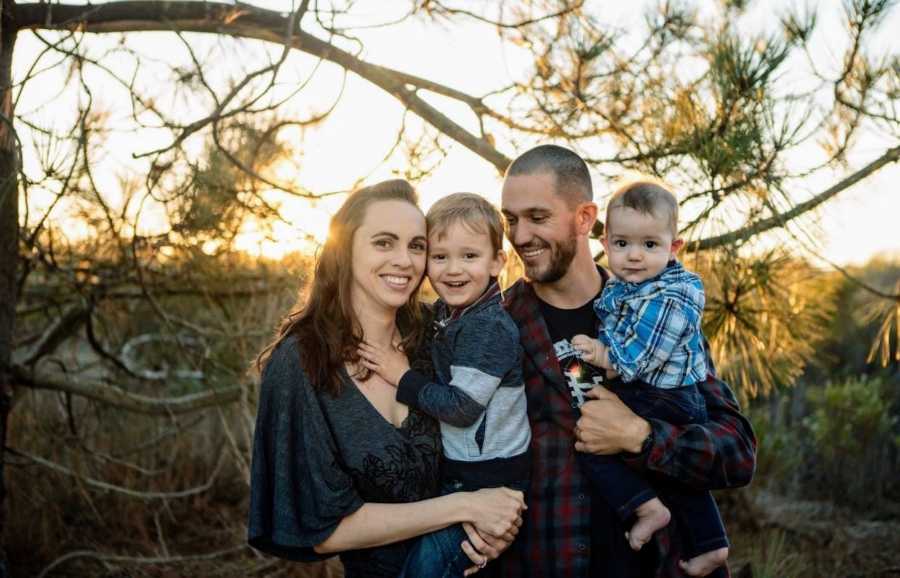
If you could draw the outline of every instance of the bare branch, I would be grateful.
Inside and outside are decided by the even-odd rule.
[[[138,557],[109,554],[88,550],[78,550],[70,552],[58,558],[42,570],[37,578],[42,578],[46,576],[55,568],[71,560],[82,558],[89,558],[104,562],[122,562],[134,564],[172,564],[196,561],[211,560],[241,552],[248,548],[246,543],[226,549],[204,554],[155,557]]]
[[[78,27],[88,33],[178,30],[182,32],[199,32],[231,35],[284,44],[284,31],[288,18],[277,12],[247,5],[235,5],[212,2],[196,2],[190,1],[168,2],[148,0],[126,0],[97,5],[76,5],[33,3],[15,5],[15,20],[21,28],[58,29],[70,30]],[[502,173],[511,161],[494,147],[488,139],[474,135],[417,96],[407,85],[409,77],[389,68],[369,63],[329,43],[298,29],[290,40],[293,48],[335,63],[369,81],[400,100],[412,111],[453,139],[494,165]]]
[[[501,29],[518,29],[545,21],[558,18],[579,10],[584,5],[584,0],[576,0],[572,5],[564,4],[564,7],[555,12],[540,16],[520,20],[516,22],[504,22],[500,20],[494,20],[468,10],[446,6],[444,3],[438,0],[429,0],[424,3],[424,8],[427,12],[450,16],[457,15],[462,15],[482,23],[491,25]]]
[[[49,325],[27,355],[22,360],[23,365],[30,366],[42,357],[52,352],[61,343],[79,330],[89,317],[88,309],[80,304],[68,308],[62,315]]]
[[[69,393],[137,413],[149,415],[173,415],[189,413],[211,407],[229,404],[239,400],[244,389],[240,384],[177,397],[157,398],[129,392],[119,387],[101,382],[77,379],[61,374],[52,374],[48,372],[33,372],[20,365],[12,365],[13,376],[28,387]]]
[[[216,465],[205,483],[193,488],[172,492],[140,491],[97,480],[90,478],[57,463],[11,448],[6,448],[10,453],[30,460],[34,463],[76,479],[95,489],[111,492],[147,501],[152,500],[161,500],[185,498],[205,492],[211,488],[225,461],[223,452],[218,460]]]

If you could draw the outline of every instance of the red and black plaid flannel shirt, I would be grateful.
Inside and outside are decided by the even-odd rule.
[[[520,280],[505,292],[504,305],[519,327],[525,356],[523,369],[532,434],[532,478],[525,523],[512,547],[495,564],[494,575],[505,577],[545,577],[586,578],[590,575],[591,527],[590,489],[576,462],[573,431],[578,415],[573,407],[536,295],[530,283]],[[749,422],[740,412],[735,396],[725,383],[710,375],[706,382],[698,384],[707,404],[709,421],[701,425],[674,426],[657,420],[649,420],[654,432],[654,443],[642,454],[623,456],[632,467],[649,475],[661,475],[698,489],[734,488],[750,483],[755,467],[756,440]],[[654,540],[659,561],[651,578],[673,578],[685,576],[678,566],[682,544],[673,520],[667,528],[657,533]],[[728,576],[727,568],[713,576]]]

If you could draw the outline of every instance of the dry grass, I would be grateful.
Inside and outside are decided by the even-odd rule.
[[[244,468],[235,460],[225,432],[228,427],[239,451],[246,452],[246,436],[234,436],[245,422],[239,407],[210,411],[176,422],[103,411],[84,402],[75,402],[73,413],[78,424],[95,424],[72,432],[56,396],[28,395],[13,412],[10,446],[64,466],[84,477],[143,492],[175,492],[207,484],[221,459],[221,466],[209,489],[180,499],[140,499],[94,488],[83,479],[59,473],[16,456],[9,470],[9,524],[5,541],[14,577],[34,577],[60,556],[84,552],[57,565],[47,576],[256,576],[335,577],[341,575],[338,563],[304,565],[278,562],[241,547],[245,541],[248,487]],[[200,555],[240,548],[209,560],[183,560],[165,564],[152,564],[131,560],[102,561],[98,556],[161,558]],[[130,463],[115,463],[97,456],[112,456]],[[165,435],[177,429],[182,428],[181,435]],[[149,441],[157,439],[161,442],[142,448]]]
[[[76,402],[73,410],[83,427],[77,437],[70,432],[62,401],[53,396],[32,395],[20,401],[12,425],[11,446],[65,465],[95,479],[138,490],[175,491],[202,485],[207,481],[223,451],[226,458],[210,490],[186,498],[163,500],[140,500],[94,489],[79,481],[17,458],[9,470],[9,526],[6,542],[14,577],[33,577],[62,555],[83,551],[99,554],[149,558],[200,555],[242,546],[249,489],[242,469],[229,453],[225,425],[237,432],[244,422],[243,411],[235,406],[220,414],[216,409],[182,421],[182,435],[165,437],[159,445],[130,452],[174,427],[171,422],[102,411],[86,403]],[[759,513],[767,508],[750,491],[719,494],[733,544],[732,567],[739,570],[749,563],[755,578],[819,578],[823,576],[878,576],[887,568],[900,566],[900,544],[885,542],[887,535],[851,518],[854,512],[816,509],[796,502],[782,504],[772,517]],[[247,548],[208,560],[183,560],[162,565],[125,560],[104,561],[89,557],[72,558],[56,566],[48,577],[82,576],[147,578],[273,576],[304,578],[337,578],[343,574],[337,561],[314,565],[283,562],[260,556]],[[818,532],[786,528],[784,508],[794,509],[808,508],[794,518],[807,519]],[[132,462],[131,467],[87,457],[78,443],[89,445],[97,452],[124,456]]]
[[[743,570],[748,564],[754,578],[760,578],[885,577],[900,574],[900,518],[887,516],[885,512],[861,511],[838,507],[829,502],[792,499],[752,488],[717,494],[732,544],[730,563],[733,570]]]

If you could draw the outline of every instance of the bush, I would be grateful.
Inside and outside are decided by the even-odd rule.
[[[791,416],[793,401],[782,396],[754,406],[749,414],[758,440],[756,481],[777,492],[814,499],[827,498],[838,504],[854,507],[870,507],[883,504],[885,499],[900,501],[900,480],[895,476],[900,467],[900,400],[897,381],[882,377],[856,377],[816,387],[809,385],[806,396],[802,391],[793,392],[805,399],[800,415]]]
[[[763,411],[754,411],[749,415],[758,441],[755,479],[768,485],[776,485],[783,484],[789,481],[803,464],[802,453],[797,450],[799,440],[796,431],[782,427],[779,423],[772,423],[771,418]]]
[[[820,486],[835,502],[844,502],[850,505],[865,506],[879,502],[897,481],[897,450],[900,445],[900,437],[897,433],[898,420],[894,408],[896,385],[889,385],[882,379],[869,379],[862,377],[827,384],[823,389],[812,390],[810,397],[812,412],[804,421],[813,452],[811,463],[807,466],[817,469]]]

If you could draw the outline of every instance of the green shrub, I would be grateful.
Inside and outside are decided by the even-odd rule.
[[[798,450],[798,437],[795,430],[788,429],[778,424],[773,424],[769,416],[764,411],[752,411],[749,416],[758,442],[755,479],[769,486],[776,486],[783,485],[790,481],[798,469],[802,466],[803,458],[802,452]]]
[[[834,501],[863,506],[872,504],[882,500],[890,484],[896,484],[897,449],[900,445],[900,438],[897,434],[898,419],[893,410],[896,385],[889,385],[882,379],[869,379],[862,377],[827,384],[824,388],[811,390],[810,397],[812,412],[804,421],[814,455],[806,466],[818,470],[820,485]]]

